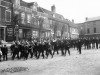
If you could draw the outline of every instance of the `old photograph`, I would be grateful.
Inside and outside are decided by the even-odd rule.
[[[98,0],[0,0],[0,75],[100,75],[100,24],[100,1]]]

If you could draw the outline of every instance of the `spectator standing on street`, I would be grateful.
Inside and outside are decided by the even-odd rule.
[[[82,43],[81,45],[81,40],[79,38],[78,45],[78,49],[80,55],[81,53],[81,49]]]
[[[97,37],[95,43],[96,41],[96,49],[98,49],[98,46],[99,42],[98,44],[99,39]]]
[[[7,53],[8,55],[8,50],[5,44],[4,47],[2,45],[1,49],[3,57],[4,58],[2,59],[7,61],[8,60]]]

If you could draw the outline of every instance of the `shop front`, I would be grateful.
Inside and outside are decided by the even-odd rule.
[[[6,35],[5,37],[6,31],[6,26],[0,25],[0,40],[4,40],[5,42],[6,39]]]
[[[78,39],[79,37],[78,29],[76,28],[70,28],[70,38],[73,39]]]
[[[40,38],[45,39],[50,39],[51,37],[51,30],[42,29],[39,34],[40,34]]]
[[[6,41],[9,42],[14,41],[14,28],[11,26],[7,26],[6,29],[6,35],[5,33],[6,37]]]
[[[20,26],[19,29],[19,37],[18,35],[20,41],[21,40],[31,40],[39,38],[39,29],[37,28],[30,27],[26,27]]]
[[[18,36],[18,40],[31,40],[32,36],[32,30],[30,29],[19,28]]]

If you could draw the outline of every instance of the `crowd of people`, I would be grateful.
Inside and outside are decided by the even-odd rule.
[[[51,39],[47,40],[42,39],[38,40],[26,41],[27,40],[18,41],[14,41],[12,45],[10,47],[10,51],[12,60],[14,60],[16,57],[18,60],[23,59],[27,60],[29,58],[33,58],[33,57],[37,59],[39,59],[41,56],[44,60],[44,58],[48,58],[49,54],[50,55],[52,59],[55,54],[60,54],[62,56],[66,56],[67,51],[70,56],[70,48],[74,48],[75,50],[75,47],[78,51],[80,55],[81,53],[81,48],[84,46],[85,49],[97,48],[98,50],[99,46],[99,44],[98,46],[100,39],[98,38],[78,38],[80,39],[75,39],[71,40],[67,39],[57,39],[49,40]],[[5,61],[6,60],[7,62],[8,58],[8,47],[6,45],[2,45],[0,49],[0,62],[1,60]]]

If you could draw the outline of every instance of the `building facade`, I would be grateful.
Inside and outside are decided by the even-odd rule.
[[[77,24],[80,28],[82,30],[78,30],[80,31],[80,37],[95,37],[93,38],[99,37],[100,39],[100,17],[94,17],[92,18],[86,18],[86,21],[83,23]]]
[[[11,8],[12,4],[10,0],[0,0],[0,40],[4,40],[7,41],[5,40],[9,37],[7,36],[12,36],[13,32],[12,33],[13,29],[12,28],[8,28],[8,26],[11,26]],[[10,38],[8,39],[12,39],[14,38]]]
[[[0,0],[0,39],[6,41],[22,40],[23,39],[30,40],[36,38],[40,39],[41,38],[47,39],[62,38],[69,38],[73,37],[72,34],[76,35],[78,38],[78,35],[77,28],[74,26],[75,24],[68,20],[67,20],[61,15],[57,13],[56,14],[56,9],[55,5],[51,6],[51,11],[48,10],[41,7],[36,3],[38,2],[33,2],[29,3],[25,2],[22,0]]]

